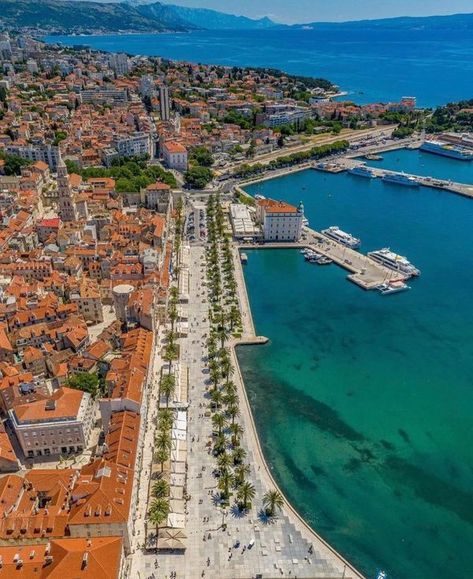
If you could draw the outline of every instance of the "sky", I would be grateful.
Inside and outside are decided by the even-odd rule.
[[[289,23],[299,23],[315,21],[334,21],[357,20],[368,18],[384,18],[398,16],[423,16],[473,12],[473,0],[164,0],[165,3],[172,3],[195,8],[210,8],[234,14],[256,17],[268,16],[277,21]]]

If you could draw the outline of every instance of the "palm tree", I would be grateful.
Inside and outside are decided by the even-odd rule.
[[[170,487],[168,483],[163,477],[155,482],[152,488],[152,496],[157,499],[164,498],[169,495]]]
[[[271,517],[275,516],[276,510],[281,510],[284,504],[284,499],[280,492],[276,490],[270,490],[264,495],[263,500],[263,505],[267,516]]]
[[[251,502],[255,496],[255,488],[250,482],[246,481],[241,484],[237,492],[237,496],[240,502],[241,510],[247,510],[251,509]]]
[[[216,388],[217,390],[219,380],[221,376],[220,372],[218,368],[212,368],[210,371],[210,379],[213,384],[215,390]]]
[[[157,546],[159,527],[168,517],[170,508],[169,503],[166,499],[161,498],[153,500],[148,513],[150,522],[156,526],[156,546]]]
[[[165,451],[168,453],[170,453],[172,446],[172,442],[169,433],[164,431],[159,431],[155,439],[155,446],[157,451]]]
[[[234,478],[232,474],[228,471],[223,471],[220,476],[218,486],[222,493],[222,498],[226,501],[229,497],[229,487],[233,484]]]
[[[159,429],[163,431],[169,431],[172,427],[173,422],[174,418],[174,414],[173,410],[169,409],[160,409],[158,415]]]
[[[232,394],[236,394],[237,390],[237,387],[234,382],[230,381],[227,381],[223,386],[223,388],[227,396],[231,395]]]
[[[249,475],[250,471],[250,466],[247,464],[242,464],[235,467],[235,481],[238,486],[242,485],[247,475]]]
[[[224,434],[221,434],[216,437],[213,450],[216,455],[219,455],[225,452],[227,446],[227,442],[226,438]]]
[[[241,317],[240,312],[236,305],[232,305],[230,309],[229,316],[230,326],[230,330],[233,331],[234,327],[234,326],[239,325],[241,321]],[[234,289],[232,284],[232,289],[236,290],[236,282]],[[234,291],[231,292],[234,293]]]
[[[212,403],[213,403],[218,411],[219,407],[223,400],[223,395],[221,391],[217,389],[213,389],[210,395]]]
[[[176,382],[174,374],[164,374],[161,379],[160,388],[160,393],[165,396],[166,400],[166,406],[169,407],[169,400],[171,396],[173,396],[176,390]]]
[[[227,408],[226,415],[231,419],[231,423],[234,424],[236,418],[240,413],[238,406],[234,405],[232,405]]]
[[[213,427],[217,429],[218,436],[222,434],[222,431],[226,424],[226,419],[224,415],[218,413],[213,415],[212,420]]]
[[[232,364],[230,359],[226,358],[223,360],[221,360],[221,364],[220,362],[222,377],[224,377],[228,382],[234,373],[235,371]]]
[[[168,315],[171,322],[171,331],[173,334],[174,330],[174,325],[178,317],[178,313],[176,305],[173,303],[171,303],[168,310]]]
[[[226,394],[223,396],[223,402],[226,406],[230,407],[234,406],[238,406],[239,402],[239,398],[237,394],[235,392],[231,392]]]
[[[239,424],[237,423],[233,423],[229,425],[229,430],[231,434],[232,438],[231,439],[232,445],[235,447],[239,446],[239,439],[243,433],[244,431],[243,427]]]
[[[172,299],[177,301],[179,293],[178,289],[176,286],[172,286],[170,289],[170,296]]]
[[[161,467],[161,474],[163,471],[164,467],[164,463],[169,457],[169,452],[166,450],[159,450],[155,453],[154,458],[155,460],[160,463]]]
[[[232,464],[232,460],[230,456],[227,452],[224,452],[218,456],[217,463],[220,470],[228,470],[228,469]]]
[[[246,454],[246,450],[241,447],[237,447],[232,451],[233,465],[237,465],[241,464],[246,457],[247,453]]]

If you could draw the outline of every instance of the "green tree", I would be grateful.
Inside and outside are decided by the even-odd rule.
[[[166,399],[166,405],[168,408],[170,398],[173,396],[176,390],[176,385],[175,374],[162,374],[160,385],[160,392]]]
[[[203,167],[211,167],[214,161],[213,157],[210,151],[204,146],[197,146],[191,151],[190,158],[196,164]]]
[[[152,489],[152,496],[157,499],[164,498],[168,496],[170,491],[170,486],[168,482],[163,478],[161,478],[154,483]]]
[[[156,529],[156,546],[158,539],[159,526],[163,524],[167,519],[170,509],[169,502],[163,498],[153,500],[148,513],[149,520],[151,524],[155,525]]]
[[[256,491],[254,486],[249,482],[247,481],[242,483],[239,487],[237,494],[241,510],[247,510],[251,509],[251,503],[255,496]]]
[[[207,167],[198,166],[194,166],[189,168],[186,172],[184,176],[185,182],[187,186],[193,189],[204,189],[207,185],[213,178],[213,172]]]
[[[280,492],[276,490],[271,490],[266,493],[263,498],[263,505],[267,516],[271,517],[275,516],[276,510],[281,510],[284,504],[284,499]]]
[[[90,394],[95,397],[98,393],[99,379],[96,373],[82,373],[80,374],[76,374],[69,378],[66,382],[66,386],[86,392]]]

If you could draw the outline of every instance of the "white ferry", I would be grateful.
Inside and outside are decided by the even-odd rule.
[[[382,181],[386,183],[390,183],[404,186],[413,187],[419,187],[419,184],[415,178],[409,175],[402,173],[387,173],[382,177]]]
[[[384,266],[408,276],[420,276],[421,272],[404,257],[399,255],[387,248],[367,253],[370,258]]]
[[[360,247],[361,243],[360,239],[356,238],[350,234],[343,231],[337,226],[332,226],[327,229],[321,231],[323,234],[341,244],[353,249]]]

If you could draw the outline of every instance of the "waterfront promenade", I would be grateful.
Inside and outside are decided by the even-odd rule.
[[[300,518],[287,506],[275,521],[269,525],[259,514],[263,495],[275,486],[262,456],[238,366],[235,375],[241,401],[241,423],[245,430],[241,445],[248,451],[247,462],[252,466],[248,479],[255,487],[256,495],[249,513],[243,516],[235,509],[222,510],[218,505],[218,480],[213,474],[216,464],[210,449],[213,429],[208,404],[208,376],[206,366],[206,337],[209,331],[207,292],[205,284],[205,249],[198,245],[190,247],[189,306],[189,335],[180,340],[181,362],[189,367],[188,451],[187,464],[188,495],[186,524],[187,550],[155,553],[138,551],[133,558],[132,578],[170,578],[174,571],[177,578],[250,579],[259,575],[264,578],[290,577],[332,579],[343,578],[359,579],[363,577],[310,530]],[[237,265],[237,276],[245,330],[241,341],[255,342],[255,336],[240,265]],[[247,548],[252,539],[255,546]],[[231,350],[234,357],[233,343]]]

